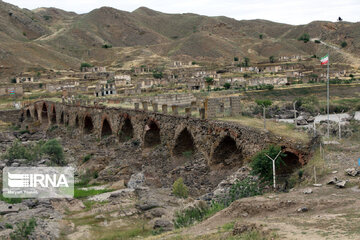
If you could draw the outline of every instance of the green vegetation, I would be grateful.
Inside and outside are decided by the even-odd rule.
[[[82,64],[81,62],[80,70],[83,68],[88,67],[92,67],[94,66],[88,63],[84,62]]]
[[[16,83],[16,78],[11,78],[10,82],[12,83]]]
[[[215,80],[211,77],[205,77],[205,81],[206,81],[208,87],[208,91],[210,91],[210,85],[212,85],[214,81]]]
[[[272,90],[274,89],[274,85],[270,84],[259,84],[261,85],[252,86],[248,86],[248,90]]]
[[[231,85],[230,83],[226,83],[223,85],[226,90],[230,89]]]
[[[0,201],[7,202],[5,203],[12,204],[21,203],[23,199],[21,198],[5,198],[1,193],[0,195]]]
[[[51,157],[51,161],[57,165],[65,165],[65,163],[63,149],[60,143],[55,139],[51,139],[43,144],[41,147],[41,153],[49,155]]]
[[[225,206],[219,203],[217,203],[213,202],[210,207],[204,202],[199,202],[196,206],[185,209],[181,211],[177,211],[175,214],[174,224],[175,228],[180,228],[189,226],[197,222],[200,222],[216,213],[217,212],[225,208]]]
[[[322,41],[318,40],[313,41],[318,44],[321,43],[321,42]]]
[[[281,150],[281,147],[272,145],[271,145],[266,149],[265,149],[258,153],[253,157],[251,162],[250,165],[252,169],[252,174],[255,175],[259,175],[260,181],[266,183],[271,182],[273,178],[272,160],[267,157],[266,155],[267,155],[273,159],[276,157]],[[284,153],[280,153],[278,157],[275,162],[275,168],[279,170],[280,166],[284,165],[282,158],[286,156]]]
[[[259,34],[259,39],[263,39],[263,34]]]
[[[154,78],[159,79],[163,78],[163,73],[162,72],[154,71],[153,72],[153,76]]]
[[[5,228],[8,229],[13,229],[13,228],[12,224],[8,223],[5,223]]]
[[[55,138],[46,142],[44,141],[40,141],[36,144],[31,146],[26,146],[22,145],[20,141],[14,141],[12,145],[2,157],[11,161],[17,159],[25,159],[30,162],[36,161],[40,160],[41,156],[45,154],[49,155],[51,162],[57,165],[64,165],[65,163],[63,150],[61,145]]]
[[[36,220],[33,218],[29,219],[31,220],[21,222],[16,225],[16,228],[13,233],[10,234],[10,239],[13,240],[25,240],[29,239],[30,236],[33,231],[34,231],[37,224],[36,225]]]
[[[172,193],[176,196],[180,198],[187,198],[188,196],[188,189],[186,185],[184,184],[183,179],[183,178],[179,177],[174,183],[172,187]]]
[[[90,160],[92,156],[92,154],[88,154],[84,156],[83,159],[83,163],[84,163]]]
[[[243,67],[248,67],[250,64],[250,59],[248,57],[244,57],[243,62],[242,63]]]
[[[300,41],[304,41],[304,43],[308,43],[306,42],[310,41],[310,35],[307,33],[305,33],[301,35],[298,39]]]
[[[186,158],[188,159],[192,157],[193,153],[193,151],[189,150],[190,151],[186,151],[182,152],[182,155]]]
[[[112,45],[110,44],[104,44],[103,43],[102,48],[109,49],[107,48],[112,48]]]
[[[239,58],[238,57],[234,57],[234,61],[239,61]]]
[[[270,63],[274,63],[275,61],[275,57],[274,56],[270,56],[269,59]]]
[[[348,43],[347,45],[347,42],[343,41],[341,44],[342,49],[343,48],[347,47]]]
[[[239,199],[249,197],[260,195],[262,195],[263,191],[262,188],[257,181],[253,180],[249,178],[246,178],[241,181],[236,181],[234,185],[233,184],[227,196],[223,199],[220,201],[226,206],[228,206],[233,202]]]
[[[43,16],[44,20],[48,21],[48,20],[52,19],[52,16],[45,15]]]

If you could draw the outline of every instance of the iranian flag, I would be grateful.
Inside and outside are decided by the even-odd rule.
[[[329,62],[329,58],[328,54],[326,55],[320,59],[321,63],[321,65],[327,64]]]

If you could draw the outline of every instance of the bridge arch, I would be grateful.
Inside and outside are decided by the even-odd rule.
[[[175,145],[173,149],[173,151],[174,155],[179,156],[181,156],[187,153],[193,153],[196,149],[194,141],[194,139],[191,133],[186,126],[177,136],[175,141]]]
[[[242,161],[242,157],[241,150],[237,145],[236,142],[231,136],[227,135],[227,136],[223,137],[216,147],[214,148],[212,156],[212,163],[214,164],[218,164],[222,163],[225,165],[229,165],[233,163],[238,163]]]
[[[157,145],[161,144],[160,131],[160,129],[157,123],[153,120],[149,120],[147,125],[145,126],[144,145],[145,148],[153,147]]]
[[[42,106],[41,117],[43,125],[44,124],[48,124],[48,108],[45,102],[44,102]]]
[[[90,115],[87,114],[84,118],[84,125],[83,123],[84,128],[83,126],[84,133],[88,134],[92,133],[94,128],[93,121]]]
[[[128,140],[133,138],[134,136],[134,129],[130,118],[127,114],[124,120],[123,124],[119,132],[119,140],[122,142],[128,141]]]
[[[27,109],[26,112],[26,118],[28,119],[32,118],[31,117],[30,109]]]
[[[52,124],[56,124],[57,120],[56,122],[56,112],[55,105],[53,105],[52,108],[51,118],[51,122]]]
[[[60,124],[64,124],[64,113],[62,110],[60,117]]]
[[[105,118],[104,116],[101,126],[101,137],[104,137],[112,135],[112,129],[109,121],[106,116]]]

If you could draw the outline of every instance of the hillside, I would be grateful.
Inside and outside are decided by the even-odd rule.
[[[54,8],[41,8],[33,10],[21,9],[13,5],[0,1],[0,64],[2,70],[0,78],[35,67],[48,69],[77,68],[83,60],[102,65],[126,65],[128,60],[145,64],[147,58],[159,58],[163,61],[174,59],[192,59],[204,61],[225,61],[230,62],[234,56],[251,58],[251,62],[267,61],[270,55],[276,56],[289,55],[320,55],[330,50],[335,61],[356,64],[358,60],[357,56],[360,52],[360,23],[352,23],[344,22],[338,23],[317,21],[304,25],[295,26],[262,20],[244,20],[240,21],[223,16],[217,17],[209,17],[190,13],[182,14],[168,14],[141,7],[132,12],[121,11],[113,8],[103,7],[92,11],[86,14],[78,14]],[[296,39],[303,33],[309,33],[311,37],[338,47],[335,52],[325,45],[312,42],[305,43]],[[346,41],[348,45],[344,48],[340,48],[341,43]],[[107,49],[102,48],[104,44],[113,46]]]

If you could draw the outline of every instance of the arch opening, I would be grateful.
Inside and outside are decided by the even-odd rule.
[[[78,128],[79,126],[79,120],[78,116],[76,116],[75,121],[75,127]]]
[[[42,109],[41,117],[42,119],[42,123],[43,123],[47,124],[48,122],[48,116],[47,107],[45,103],[44,102]]]
[[[26,112],[26,116],[29,120],[31,118],[31,114],[29,109],[28,108]]]
[[[70,117],[69,114],[67,114],[65,122],[65,125],[68,126],[69,124]]]
[[[175,142],[174,151],[173,149],[174,155],[181,156],[191,154],[195,151],[195,146],[193,138],[191,134],[187,128],[184,128],[178,136]]]
[[[23,111],[20,115],[19,120],[19,122],[23,122],[25,120]]]
[[[152,147],[160,144],[161,143],[160,134],[160,130],[156,123],[152,121],[146,126],[146,131],[144,139],[144,147]]]
[[[284,164],[280,165],[278,172],[279,175],[288,175],[292,174],[295,170],[301,167],[302,165],[299,160],[299,157],[295,154],[291,152],[287,151],[283,152],[286,156],[282,158],[282,160]]]
[[[53,107],[52,112],[51,122],[52,124],[56,124],[56,112],[55,107]]]
[[[229,136],[225,136],[221,141],[214,151],[213,156],[213,162],[214,164],[223,163],[226,165],[233,163],[236,163],[242,160],[241,151],[236,145],[236,143],[234,139]]]
[[[130,119],[128,118],[126,118],[122,127],[120,131],[119,132],[119,139],[122,143],[123,142],[127,141],[133,138],[134,132],[133,126]]]
[[[110,135],[112,134],[112,130],[110,124],[106,118],[103,121],[101,133],[101,137],[105,137]]]
[[[60,118],[60,124],[64,124],[64,112],[62,112]]]
[[[84,132],[87,134],[93,133],[92,132],[94,128],[92,118],[90,116],[86,116],[84,119]]]
[[[35,107],[34,114],[34,119],[37,120],[38,120],[38,112],[36,108]]]

